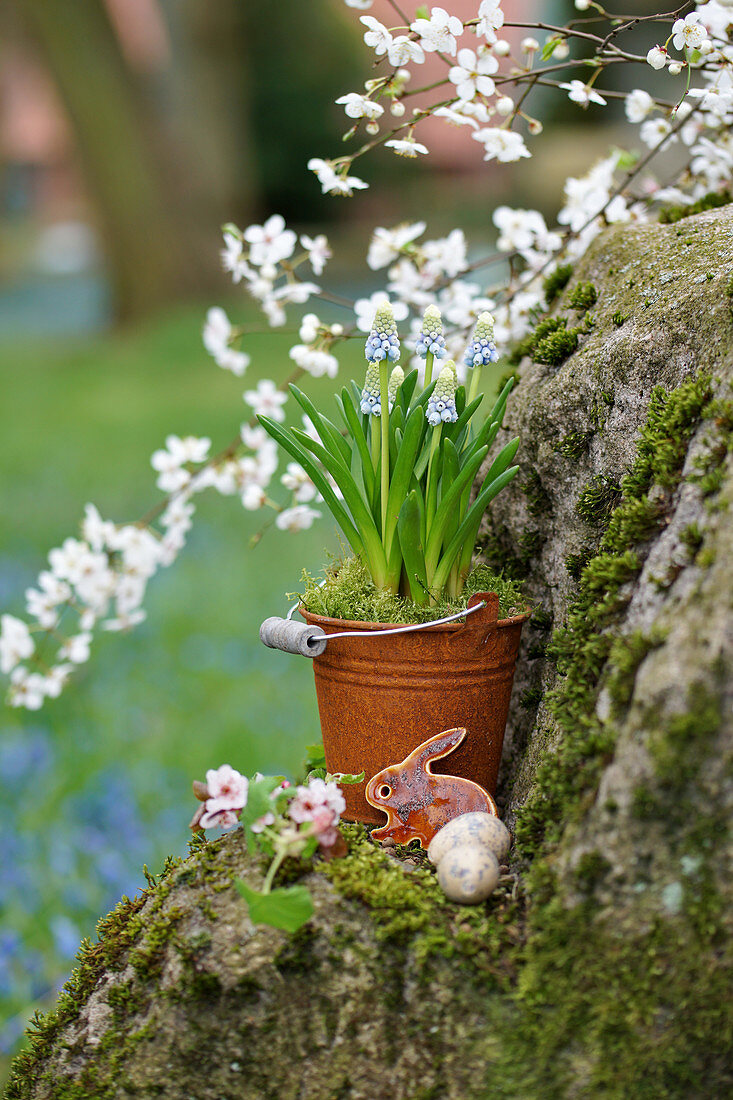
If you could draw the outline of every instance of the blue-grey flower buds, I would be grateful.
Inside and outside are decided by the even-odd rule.
[[[379,373],[379,368],[375,362],[370,362],[367,367],[364,386],[362,391],[360,407],[362,414],[367,415],[381,416],[380,380]]]
[[[433,354],[436,358],[441,359],[447,355],[442,319],[440,311],[436,306],[432,305],[427,307],[424,313],[421,331],[418,336],[415,350],[417,355],[422,358],[426,358],[429,353]]]
[[[376,312],[371,331],[365,345],[365,357],[370,362],[379,362],[387,359],[391,362],[396,362],[400,356],[400,344],[391,305],[385,303],[378,306]]]
[[[450,360],[441,370],[427,406],[426,415],[429,424],[434,427],[444,422],[455,422],[458,417],[455,400],[456,378],[454,364]]]
[[[479,367],[498,360],[498,354],[494,340],[494,321],[490,313],[482,312],[479,316],[475,327],[472,339],[467,348],[464,357],[464,363],[469,367]]]

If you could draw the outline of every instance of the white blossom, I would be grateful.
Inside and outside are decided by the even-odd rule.
[[[291,230],[285,228],[285,220],[280,214],[274,214],[262,225],[250,225],[244,230],[243,237],[250,245],[249,259],[251,264],[260,267],[276,266],[281,260],[291,257],[297,240],[296,234]]]
[[[455,109],[450,107],[444,106],[436,109],[433,113],[434,117],[444,118],[449,123],[456,126],[460,126],[469,125],[475,129],[479,126],[474,119],[461,112],[458,108],[465,105],[459,102]]]
[[[484,128],[474,132],[471,137],[483,144],[485,151],[484,160],[489,161],[495,159],[502,163],[513,162],[525,157],[531,156],[524,143],[522,136],[517,132],[496,128]]]
[[[89,660],[90,654],[90,645],[92,637],[91,633],[87,632],[83,632],[69,638],[59,650],[59,657],[63,660],[67,660],[74,664],[79,664],[84,663]]]
[[[671,127],[668,121],[662,117],[658,117],[653,119],[648,119],[641,124],[639,132],[640,139],[650,148],[654,148],[667,138],[671,131]]]
[[[406,319],[409,311],[407,306],[403,303],[398,301],[390,301],[387,294],[383,291],[379,291],[366,298],[357,299],[354,305],[357,326],[361,332],[370,333],[378,305],[391,304],[394,318],[397,323]]]
[[[364,41],[366,45],[374,49],[377,56],[381,56],[385,54],[392,43],[392,37],[388,30],[377,20],[373,17],[367,16],[361,16],[360,21],[367,29],[364,35]]]
[[[476,26],[476,34],[484,36],[489,44],[497,43],[496,31],[504,24],[504,14],[499,5],[502,0],[481,0],[478,11],[478,22]]]
[[[607,105],[607,101],[598,93],[578,79],[565,83],[560,83],[559,87],[568,91],[568,98],[582,106],[587,107],[592,102],[603,106]]]
[[[293,533],[308,529],[312,526],[314,520],[320,517],[321,513],[306,504],[300,504],[284,510],[278,514],[275,523],[278,528]]]
[[[43,704],[46,686],[44,677],[37,673],[31,673],[23,667],[15,667],[11,674],[11,684],[9,696],[10,705],[17,707],[24,707],[30,710],[38,710]]]
[[[290,348],[289,357],[295,362],[297,366],[306,371],[314,377],[320,377],[324,375],[333,378],[338,374],[338,360],[330,353],[324,350],[310,347],[304,344],[298,344]]]
[[[225,270],[231,273],[234,284],[238,283],[244,278],[248,278],[254,275],[244,256],[243,243],[240,237],[229,231],[223,233],[225,246],[221,253],[222,263]]]
[[[373,0],[345,0],[346,5],[351,8],[359,10],[368,10],[372,6]]]
[[[367,264],[374,271],[386,266],[399,256],[402,250],[411,243],[425,231],[426,222],[416,222],[411,224],[403,224],[390,229],[379,227],[375,228],[371,240],[367,257]]]
[[[679,50],[699,48],[706,37],[705,29],[701,23],[697,12],[690,12],[685,18],[676,20],[672,29],[674,47]]]
[[[243,375],[250,362],[250,358],[246,353],[230,348],[229,343],[233,335],[232,327],[225,311],[219,307],[213,307],[208,310],[203,331],[203,342],[206,349],[219,366],[230,371],[238,376]]]
[[[424,63],[425,57],[424,51],[421,45],[404,35],[394,37],[388,48],[387,55],[390,64],[394,66],[404,66],[411,63],[420,64]]]
[[[287,395],[275,385],[274,381],[266,378],[258,382],[256,389],[245,391],[244,400],[253,408],[255,415],[264,415],[279,421],[285,421],[285,414],[282,408],[287,399]]]
[[[440,7],[433,7],[429,19],[419,18],[410,25],[410,29],[419,36],[421,47],[427,52],[440,52],[455,55],[457,47],[456,38],[463,33],[463,25],[457,17],[451,15],[444,9]]]
[[[459,100],[471,100],[478,94],[489,96],[493,95],[496,86],[490,75],[496,72],[498,68],[498,60],[489,52],[479,50],[478,54],[472,50],[463,48],[458,52],[457,59],[458,65],[450,67],[449,74],[450,81],[455,84]]]
[[[391,139],[384,143],[385,147],[394,149],[395,153],[398,155],[410,158],[414,158],[419,154],[427,154],[429,151],[426,146],[411,139],[402,140],[398,139]]]
[[[32,656],[35,650],[35,646],[26,623],[19,619],[8,614],[3,614],[0,618],[0,672],[6,674],[11,673],[20,662]]]
[[[299,503],[308,503],[316,498],[318,494],[317,490],[307,473],[298,463],[291,462],[287,464],[286,472],[281,477],[281,483],[294,494],[295,500]]]
[[[308,169],[316,174],[322,188],[322,193],[350,196],[354,190],[364,189],[369,186],[366,182],[354,176],[338,174],[331,162],[318,158],[311,158],[307,165]]]
[[[655,44],[648,52],[646,58],[647,62],[653,69],[658,70],[664,68],[667,60],[667,53],[665,48]]]
[[[332,254],[327,238],[324,234],[320,234],[313,238],[303,233],[300,237],[300,243],[307,252],[309,261],[312,269],[315,275],[320,276],[325,268],[327,260],[331,258]]]
[[[443,276],[454,277],[467,268],[467,245],[464,232],[460,229],[454,229],[446,237],[425,242],[423,249],[426,260],[426,271],[435,280]]]
[[[650,94],[642,89],[635,89],[630,92],[626,98],[624,106],[627,119],[633,123],[641,123],[655,106],[654,100]]]
[[[366,118],[370,120],[375,120],[381,117],[384,112],[384,108],[379,104],[375,102],[368,97],[357,93],[349,93],[342,96],[335,101],[337,105],[343,105],[346,115],[351,118],[357,119]]]

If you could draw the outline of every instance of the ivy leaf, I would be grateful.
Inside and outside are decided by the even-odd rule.
[[[313,914],[314,908],[311,896],[306,887],[299,885],[272,890],[269,894],[264,894],[251,888],[239,878],[235,883],[237,890],[247,903],[251,920],[255,924],[265,924],[292,933],[298,930]]]
[[[283,783],[283,777],[263,777],[249,780],[247,802],[240,815],[240,821],[244,829],[247,848],[251,851],[258,843],[259,834],[253,832],[252,825],[268,813],[274,813],[277,808],[270,795]]]

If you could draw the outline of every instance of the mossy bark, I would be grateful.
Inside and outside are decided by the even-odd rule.
[[[733,1086],[731,1018],[726,1006],[731,982],[731,884],[726,831],[730,808],[733,728],[733,510],[733,419],[732,212],[728,207],[669,226],[617,227],[600,236],[552,307],[578,331],[578,349],[561,363],[522,361],[506,429],[523,437],[523,472],[496,504],[482,537],[488,558],[509,560],[541,607],[526,633],[499,797],[516,838],[510,869],[487,905],[464,910],[443,902],[430,869],[379,851],[357,828],[349,829],[350,855],[306,874],[316,902],[315,917],[295,936],[252,926],[231,881],[239,874],[258,881],[238,834],[203,848],[106,920],[54,1014],[39,1022],[33,1048],[17,1062],[9,1097],[254,1097],[526,1100],[583,1097],[653,1099],[727,1096]]]

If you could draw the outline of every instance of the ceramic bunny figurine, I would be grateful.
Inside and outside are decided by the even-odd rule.
[[[468,812],[481,811],[493,815],[498,813],[495,802],[483,788],[472,781],[451,775],[433,774],[431,764],[447,755],[460,745],[467,733],[466,728],[455,728],[444,731],[421,744],[402,762],[385,768],[368,781],[365,792],[367,801],[387,815],[387,825],[373,831],[371,835],[378,840],[390,837],[398,844],[406,844],[417,838],[425,849],[437,831],[451,819]]]

